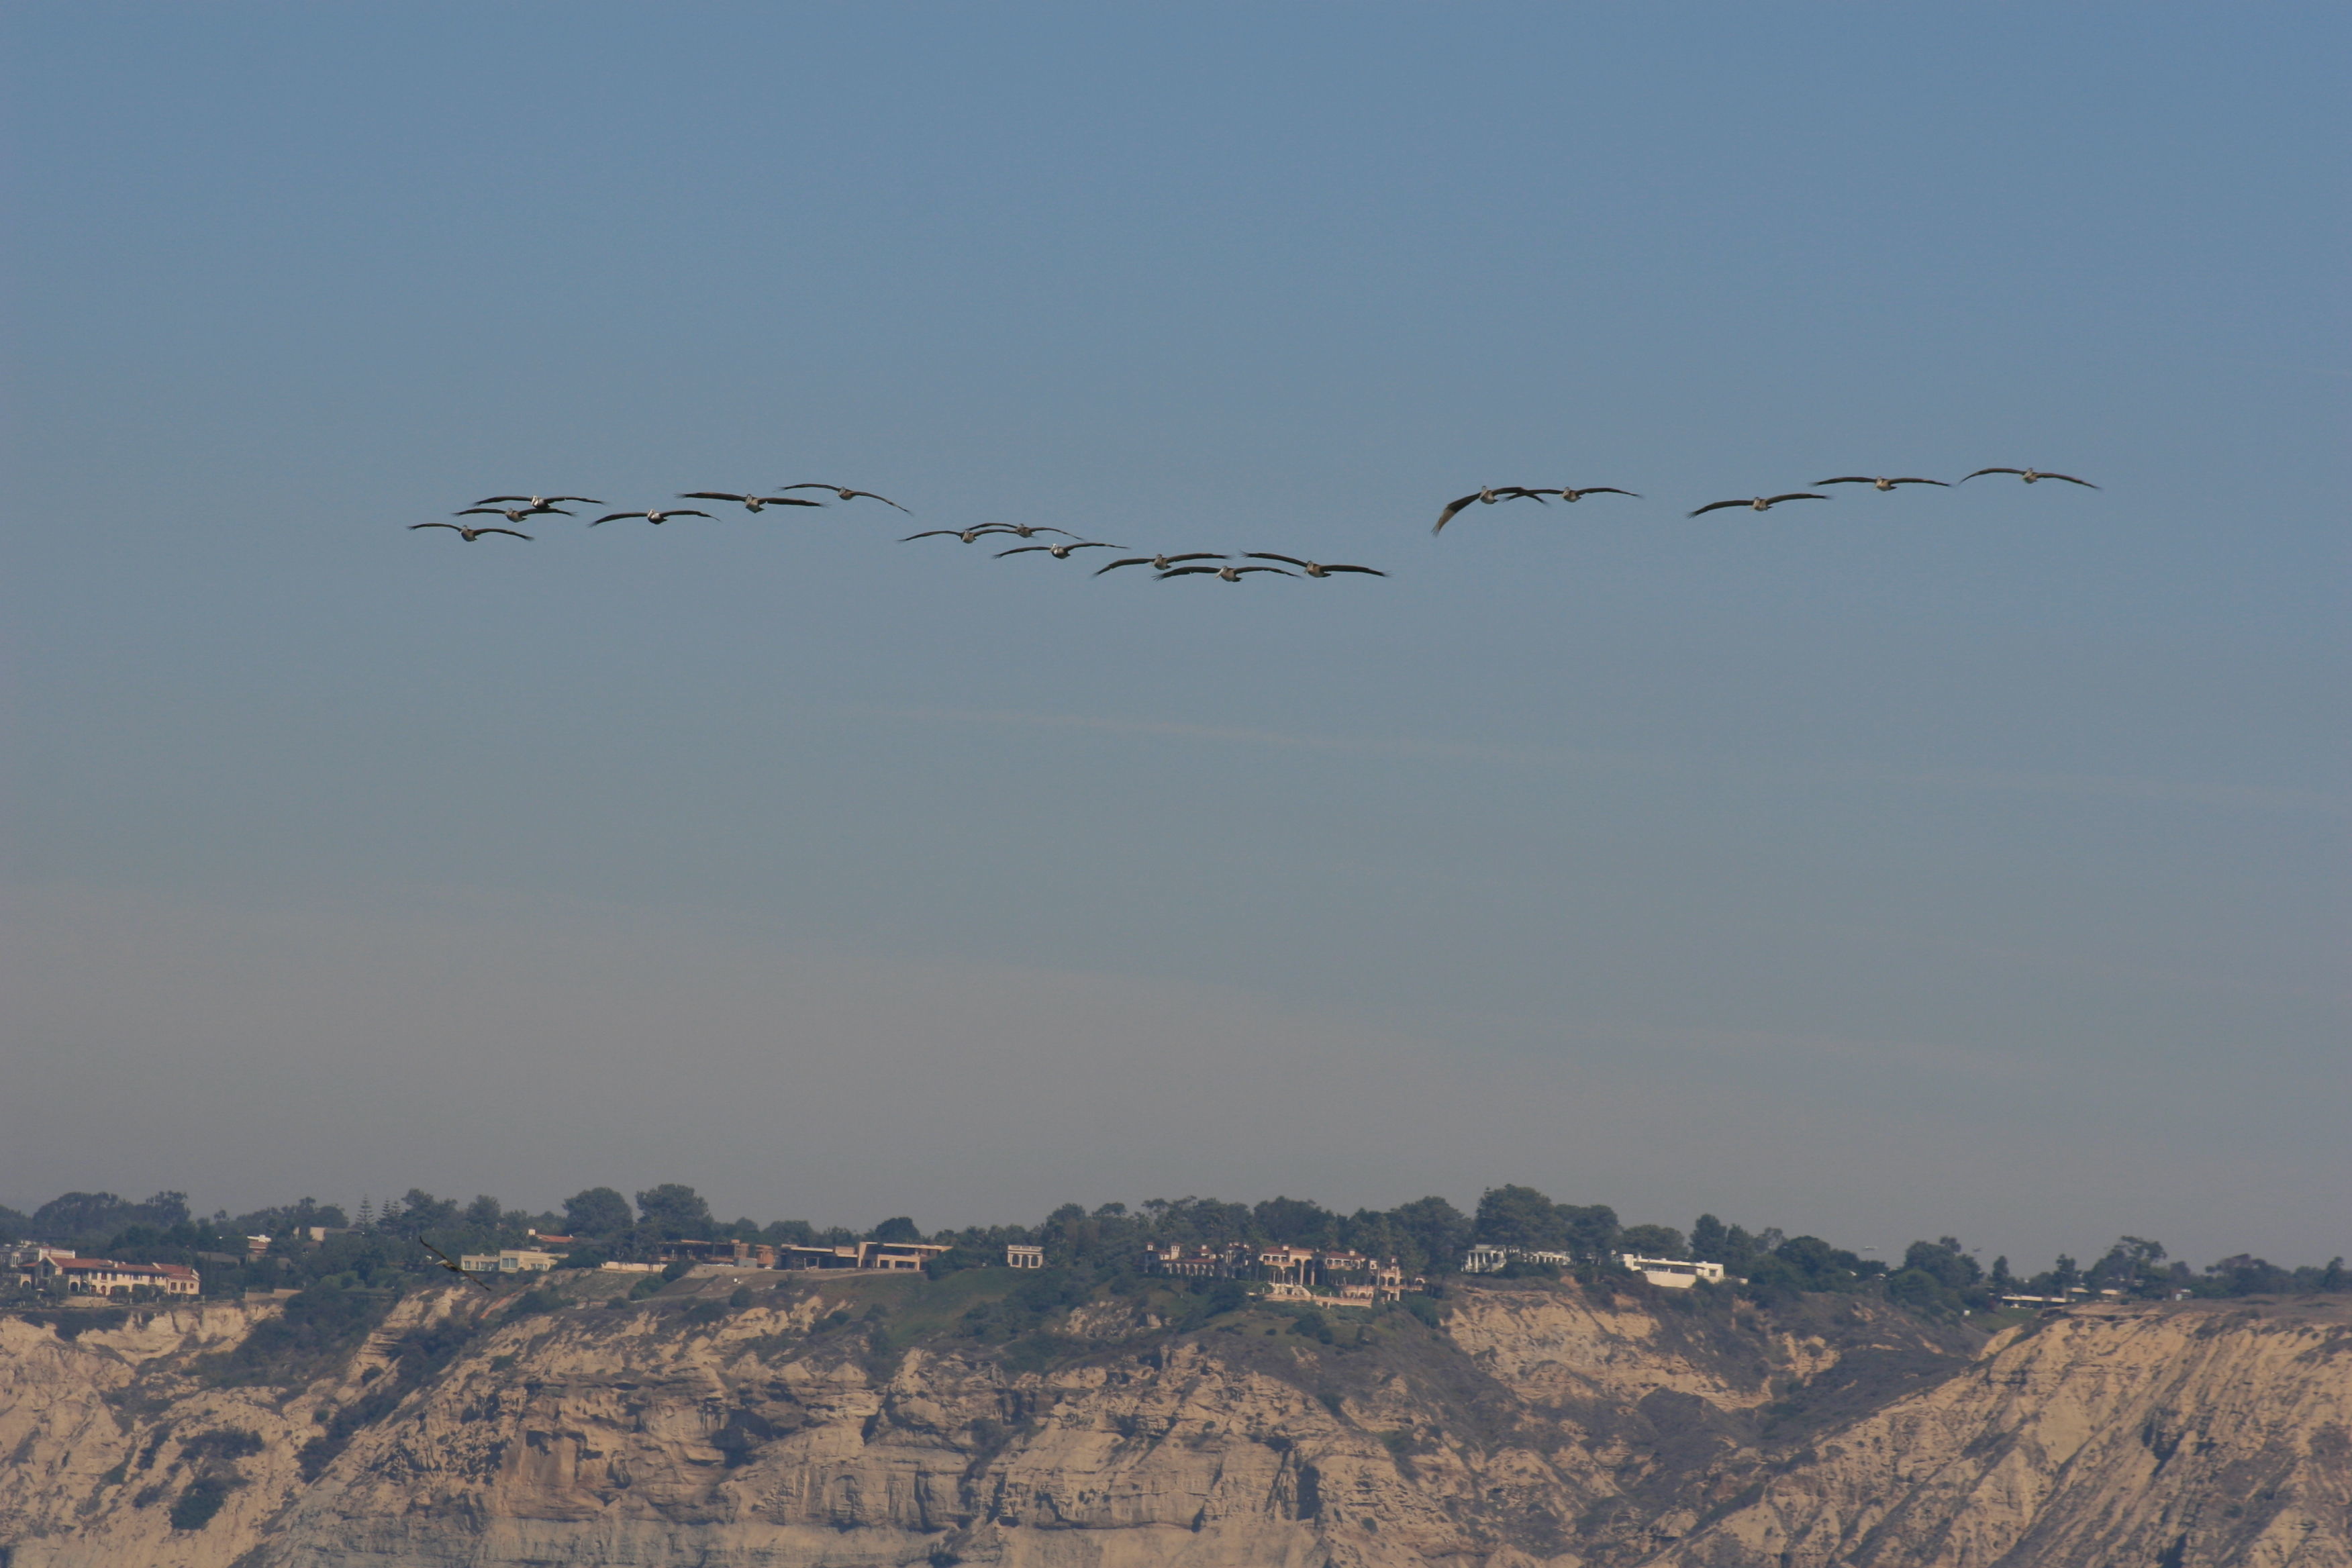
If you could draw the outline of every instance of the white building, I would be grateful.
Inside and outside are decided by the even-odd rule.
[[[1044,1248],[1040,1246],[1009,1244],[1006,1247],[1006,1264],[1008,1268],[1036,1269],[1045,1267]]]
[[[560,1259],[558,1255],[536,1249],[503,1249],[495,1255],[463,1255],[460,1259],[461,1268],[469,1272],[509,1274],[548,1271],[552,1269]]]
[[[1619,1254],[1619,1260],[1626,1268],[1642,1274],[1651,1284],[1670,1289],[1686,1289],[1702,1280],[1720,1284],[1726,1276],[1723,1265],[1716,1262],[1646,1258],[1633,1253]]]
[[[1571,1254],[1560,1251],[1534,1250],[1482,1244],[1472,1247],[1464,1259],[1463,1273],[1500,1273],[1510,1261],[1520,1261],[1547,1264],[1564,1268],[1573,1267],[1575,1260]]]

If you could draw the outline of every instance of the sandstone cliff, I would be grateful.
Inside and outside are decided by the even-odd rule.
[[[290,1363],[264,1382],[226,1356],[274,1307],[181,1309],[63,1338],[52,1325],[0,1318],[0,1568],[190,1564],[243,1568],[422,1568],[460,1564],[890,1565],[961,1562],[1032,1568],[1445,1563],[1462,1568],[1780,1565],[2352,1564],[2352,1315],[2339,1300],[2085,1310],[1982,1337],[1850,1298],[1815,1298],[1770,1314],[1729,1300],[1601,1295],[1538,1281],[1455,1288],[1437,1331],[1399,1311],[1318,1338],[1263,1310],[1188,1322],[1182,1297],[1090,1303],[1007,1337],[982,1331],[1012,1281],[996,1270],[941,1280],[711,1275],[646,1300],[489,1301],[448,1289],[404,1299],[358,1350]],[[568,1280],[568,1297],[616,1291],[609,1277]]]

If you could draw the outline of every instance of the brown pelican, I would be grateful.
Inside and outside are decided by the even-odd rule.
[[[999,558],[1024,552],[1042,552],[1049,553],[1058,560],[1066,560],[1073,552],[1087,548],[1120,548],[1104,542],[1081,541],[1070,543],[1029,544],[997,552]]]
[[[1255,573],[1265,573],[1296,577],[1297,574],[1269,566],[1233,566],[1216,567],[1193,565],[1179,567],[1161,574],[1157,580],[1165,580],[1189,574],[1213,574],[1224,582],[1238,583],[1244,575]]]
[[[2087,488],[2102,488],[2072,476],[2028,468],[2024,468],[1992,467],[1979,469],[1964,477],[1961,482],[1986,474],[2013,474],[2019,476],[2028,485],[2042,479],[2059,479]]]
[[[569,501],[583,504],[603,504],[598,499],[575,496],[495,496],[472,503],[477,507],[488,507],[506,502],[524,502],[532,510],[551,510],[556,503]]]
[[[1556,489],[1538,489],[1530,492],[1539,500],[1547,496],[1557,496],[1564,501],[1572,503],[1588,495],[1599,493],[1617,494],[1640,499],[1639,493],[1613,487],[1596,486],[1578,489],[1565,487]]]
[[[1045,526],[1022,523],[1000,523],[983,525],[988,527],[1011,532],[1025,540],[1039,533],[1055,533],[1074,539],[1077,537],[1067,531]]]
[[[1176,563],[1191,561],[1227,559],[1223,553],[1203,552],[1175,554],[1160,554],[1150,557],[1133,557],[1113,562],[1093,574],[1100,575],[1118,568],[1138,564],[1148,564],[1163,574],[1171,570]]]
[[[1819,485],[1854,483],[1871,484],[1877,491],[1890,491],[1898,486],[1909,484],[1927,484],[1949,489],[1948,482],[1927,479],[1912,477],[1895,478],[1864,476],[1845,476],[1814,482]]]
[[[439,1265],[488,1292],[496,1294],[489,1284],[469,1272],[432,1244],[417,1237],[418,1244],[431,1253]]]
[[[900,542],[910,542],[926,537],[944,536],[956,538],[965,544],[971,544],[981,537],[993,534],[1009,533],[1015,531],[1009,524],[993,523],[981,525],[966,530],[944,529],[921,531],[914,535],[905,536]]]
[[[703,499],[738,502],[755,514],[767,506],[822,507],[823,502],[779,496],[773,497],[720,492],[682,492],[679,499]]]
[[[1323,578],[1334,573],[1349,573],[1387,576],[1385,572],[1359,565],[1326,564],[1273,552],[1245,552],[1245,559],[1279,561],[1302,568],[1306,575],[1312,578]]]
[[[1729,500],[1710,503],[1686,514],[1692,518],[1718,509],[1745,507],[1759,512],[1766,511],[1778,503],[1799,499],[1832,499],[1811,492],[1792,492],[1775,496]]]
[[[1488,487],[1448,503],[1433,527],[1433,533],[1441,532],[1448,521],[1467,506],[1474,503],[1493,504],[1498,500],[1531,497],[1540,500],[1540,492],[1523,487]]]
[[[480,506],[467,509],[452,515],[459,516],[482,514],[503,516],[509,524],[519,524],[530,516],[541,514],[574,515],[571,512],[552,506],[539,505],[519,509]]]
[[[470,526],[449,522],[436,521],[409,525],[411,531],[425,529],[446,529],[458,531],[465,542],[470,543],[484,534],[497,533],[530,541],[533,536],[510,529],[489,526]]]
[[[816,489],[833,490],[839,500],[845,501],[862,497],[880,500],[903,511],[909,511],[906,508],[877,493],[829,484],[816,483],[805,483],[779,487],[783,491],[805,489]]]
[[[604,522],[616,520],[642,518],[655,525],[660,525],[667,520],[678,516],[691,516],[708,518],[712,514],[694,509],[669,509],[611,513],[593,521],[589,526],[597,526]]]

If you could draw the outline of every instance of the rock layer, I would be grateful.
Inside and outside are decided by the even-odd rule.
[[[1003,1345],[975,1338],[961,1312],[1009,1282],[716,1277],[639,1304],[587,1300],[544,1312],[441,1289],[404,1300],[364,1345],[301,1386],[226,1386],[217,1357],[275,1309],[207,1306],[62,1337],[52,1325],[0,1319],[0,1564],[12,1568],[136,1563],[214,1568],[446,1568],[497,1564],[804,1568],[968,1563],[1019,1568],[1208,1568],[1221,1564],[1748,1568],[2075,1567],[2082,1563],[2352,1565],[2352,1313],[2340,1300],[2086,1309],[1982,1338],[1855,1298],[1815,1298],[1769,1313],[1728,1300],[1599,1293],[1538,1280],[1454,1288],[1440,1331],[1397,1311],[1321,1340],[1257,1310],[1179,1329],[1181,1297],[1095,1304]],[[203,1485],[220,1501],[200,1523],[180,1502]]]

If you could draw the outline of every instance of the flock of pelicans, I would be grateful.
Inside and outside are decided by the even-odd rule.
[[[1234,584],[1255,573],[1324,579],[1340,574],[1388,575],[1370,566],[1319,562],[1273,552],[1194,552],[1120,557],[1096,569],[1096,577],[1127,566],[1150,566],[1160,580],[1199,575]],[[561,503],[591,506],[606,504],[593,498],[567,495],[501,495],[485,498],[453,516],[500,516],[509,526],[437,521],[409,525],[412,530],[449,530],[469,543],[489,534],[532,540],[517,526],[536,516],[577,516]],[[1081,539],[1065,530],[1028,523],[989,522],[964,529],[933,528],[905,536],[901,543],[931,538],[950,538],[967,545],[1017,537],[1022,542],[993,552],[1000,558],[1034,552],[1066,561],[1082,550],[1123,548],[1105,542]],[[704,491],[681,493],[678,499],[734,503],[755,514],[769,507],[814,508],[827,503],[792,493],[805,490],[828,491],[841,502],[867,498],[912,515],[906,507],[876,492],[835,484],[803,483],[779,487],[773,494]],[[1432,530],[1434,535],[1468,507],[1520,500],[1572,503],[1600,494],[1641,499],[1638,493],[1611,486],[1543,488],[1487,485],[1444,505]],[[1987,475],[2014,475],[2029,485],[2049,479],[2095,489],[2099,487],[2074,476],[2031,468],[1987,467],[1951,482],[1925,478],[1847,475],[1814,481],[1817,487],[1862,483],[1884,493],[1909,484],[1945,488]],[[1714,501],[1691,510],[1689,518],[1735,507],[1761,513],[1788,501],[1831,499],[1817,489]],[[677,517],[710,518],[713,514],[698,509],[653,508],[641,510],[610,512],[589,521],[590,527],[624,520],[641,520],[656,526]],[[1028,542],[1040,535],[1058,535],[1061,542]]]

